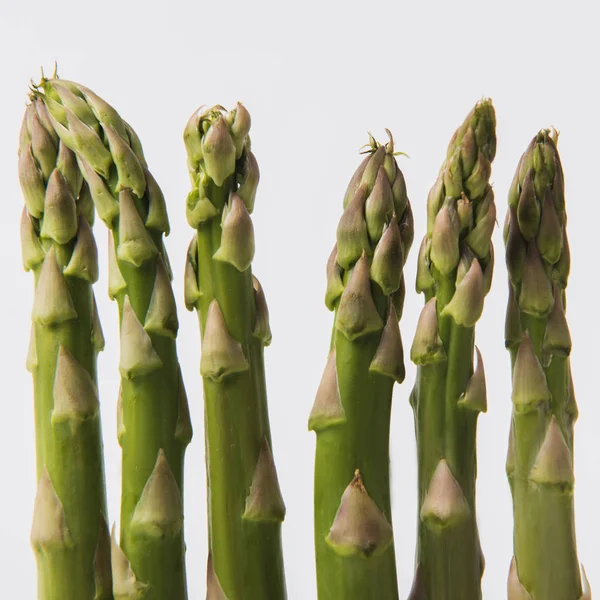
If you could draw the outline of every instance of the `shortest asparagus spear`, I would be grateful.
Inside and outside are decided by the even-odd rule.
[[[513,390],[512,394],[513,408],[506,469],[513,497],[514,515],[514,556],[511,563],[508,585],[508,599],[581,600],[592,598],[587,581],[582,582],[576,546],[573,498],[573,425],[578,415],[569,360],[571,339],[565,315],[566,297],[565,293],[570,267],[570,255],[567,237],[563,171],[556,144],[557,133],[545,130],[536,135],[521,158],[509,194],[509,206],[504,234],[509,282],[509,299],[506,322],[506,345],[511,354]]]
[[[393,384],[404,380],[403,350],[398,321],[402,313],[404,294],[403,267],[413,240],[412,214],[403,176],[395,160],[393,138],[383,146],[371,138],[366,157],[353,176],[347,189],[343,214],[338,225],[337,242],[327,264],[326,306],[335,312],[335,323],[329,356],[309,419],[309,428],[317,433],[315,472],[315,537],[319,600],[396,600],[398,596],[392,529],[389,475],[389,433]]]

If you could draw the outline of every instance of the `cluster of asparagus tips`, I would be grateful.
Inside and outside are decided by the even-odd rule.
[[[405,292],[403,267],[413,240],[413,220],[403,175],[396,163],[393,138],[389,132],[389,143],[380,145],[372,136],[366,148],[366,156],[349,183],[344,201],[344,211],[337,228],[337,242],[327,264],[327,288],[325,301],[328,308],[335,311],[335,323],[329,356],[309,419],[309,428],[317,433],[315,471],[315,538],[319,600],[353,598],[397,599],[398,595],[392,533],[389,476],[389,432],[393,384],[405,380],[404,357],[398,321],[402,313]]]
[[[509,291],[505,338],[512,360],[513,410],[506,468],[513,496],[514,520],[514,556],[511,563],[508,585],[508,600],[539,598],[584,600],[591,598],[588,581],[580,572],[576,545],[573,504],[573,425],[578,415],[570,366],[571,338],[565,314],[567,284],[570,266],[570,254],[567,236],[563,170],[557,148],[556,131],[543,130],[536,135],[521,158],[509,192],[508,209],[504,232]]]
[[[410,357],[418,367],[417,381],[411,397],[415,418],[419,472],[419,493],[420,513],[416,571],[411,599],[431,598],[456,600],[481,598],[481,579],[484,567],[475,517],[476,427],[478,414],[487,410],[485,378],[481,354],[474,344],[474,328],[482,313],[485,298],[491,287],[494,259],[491,237],[496,221],[494,194],[489,182],[496,146],[494,108],[489,100],[482,100],[473,109],[451,139],[445,160],[427,201],[427,231],[419,250],[416,289],[424,294],[426,302],[419,319]],[[478,362],[474,368],[474,353]]]
[[[187,198],[186,208],[188,223],[196,231],[189,248],[185,274],[185,295],[187,308],[197,310],[202,338],[200,369],[204,384],[209,520],[209,557],[207,571],[208,599],[233,600],[264,598],[284,600],[286,595],[280,532],[285,510],[273,458],[267,404],[263,350],[272,341],[267,306],[262,287],[250,269],[255,249],[253,224],[251,219],[259,178],[258,164],[249,144],[250,116],[244,105],[238,104],[230,112],[220,106],[200,109],[192,115],[184,132],[192,189]]]
[[[59,137],[44,103],[33,94],[21,127],[19,151],[19,177],[25,201],[21,222],[23,268],[34,273],[35,283],[31,338],[26,367],[33,374],[37,471],[38,484],[31,538],[38,565],[38,599],[45,600],[64,598],[91,598],[107,600],[113,599],[100,417],[96,373],[97,356],[104,342],[92,287],[98,276],[98,255],[92,230],[94,210],[89,188],[83,180],[74,154]]]
[[[59,140],[76,158],[73,168],[85,181],[85,187],[98,214],[110,230],[109,294],[119,304],[121,354],[120,359],[121,386],[118,405],[118,434],[123,453],[120,547],[113,541],[114,594],[118,598],[132,598],[185,600],[187,596],[184,555],[182,493],[184,452],[192,434],[187,404],[176,353],[175,339],[178,327],[175,303],[170,281],[171,272],[162,236],[169,233],[169,225],[164,197],[158,185],[148,170],[139,139],[133,130],[108,103],[82,85],[53,78],[43,79],[35,94]]]

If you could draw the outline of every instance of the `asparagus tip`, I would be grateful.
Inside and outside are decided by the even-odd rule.
[[[129,296],[125,296],[123,308],[120,337],[120,358],[119,371],[124,378],[130,379],[147,374],[162,368],[163,363],[153,346],[151,338],[141,324],[130,303]]]
[[[198,286],[197,261],[197,234],[194,235],[188,247],[185,266],[184,277],[184,299],[186,308],[191,312],[202,295]]]
[[[63,505],[57,495],[45,465],[38,484],[34,506],[33,522],[30,536],[31,544],[36,552],[43,552],[51,548],[66,549],[72,546],[72,539],[66,521]]]
[[[170,280],[162,258],[158,258],[154,285],[148,310],[145,317],[144,328],[147,332],[173,339],[176,338],[179,326],[176,304]]]
[[[309,418],[308,425],[309,430],[319,431],[328,427],[346,422],[346,418],[339,391],[336,364],[336,351],[334,346],[330,352],[327,362],[315,399]]]
[[[248,370],[249,366],[240,344],[229,332],[217,300],[215,298],[210,304],[207,315],[201,355],[200,372],[202,376],[218,382],[231,375]]]
[[[131,526],[135,531],[152,537],[163,538],[176,536],[181,530],[183,523],[183,510],[181,493],[167,459],[164,451],[160,448],[154,468],[145,485],[132,517]]]
[[[325,304],[329,310],[334,310],[336,302],[343,292],[344,286],[342,279],[342,273],[338,263],[337,242],[333,248],[328,260],[326,269],[327,283],[325,298]]]
[[[529,475],[529,479],[534,482],[540,484],[545,484],[557,486],[566,491],[571,490],[574,482],[573,464],[571,454],[557,421],[556,417],[553,415],[547,430],[533,467]]]
[[[382,329],[383,323],[375,305],[371,291],[371,286],[369,272],[369,260],[364,252],[353,268],[348,283],[340,299],[336,321],[336,328],[352,341],[364,335],[378,331]]]
[[[516,413],[522,413],[529,412],[537,409],[539,405],[550,400],[550,395],[544,371],[535,353],[529,332],[526,331],[519,346],[513,372],[513,383],[512,400]]]
[[[113,300],[122,292],[126,290],[127,285],[118,264],[117,256],[112,232],[109,228],[108,233],[108,250],[109,254],[108,261],[108,294],[110,299]]]
[[[403,381],[405,376],[404,355],[397,315],[393,303],[390,302],[389,307],[388,316],[377,350],[369,368],[369,372],[375,372],[393,379],[399,383]]]
[[[258,279],[253,274],[253,287],[256,312],[255,310],[255,323],[253,331],[253,336],[262,341],[265,346],[270,345],[272,337],[269,320],[269,312],[263,288]]]
[[[148,230],[135,204],[135,201],[131,192],[125,189],[119,193],[119,204],[120,208],[119,219],[119,243],[116,251],[116,255],[119,260],[126,262],[138,267],[157,256],[159,251]]]
[[[362,556],[366,558],[380,554],[386,550],[392,542],[392,528],[387,518],[369,495],[365,487],[360,473],[357,469],[352,480],[343,493],[339,507],[326,540],[335,552],[342,556]]]
[[[35,326],[32,326],[30,332],[30,339],[26,359],[26,369],[31,373],[33,373],[38,365],[37,345],[36,340],[35,330]]]
[[[487,394],[486,383],[483,360],[479,348],[475,346],[477,358],[477,364],[475,370],[468,383],[465,391],[458,401],[458,405],[465,408],[479,412],[487,413]]]
[[[461,523],[468,518],[471,512],[461,487],[454,477],[445,459],[441,459],[430,481],[429,487],[421,508],[420,517],[428,526],[434,529],[441,529]]]
[[[90,225],[83,215],[80,214],[75,245],[69,262],[63,271],[65,275],[78,278],[86,281],[92,284],[98,280],[99,272],[97,246]]]
[[[53,390],[54,405],[51,420],[53,424],[65,421],[73,423],[79,423],[98,414],[99,406],[97,388],[89,372],[80,364],[69,350],[63,344],[59,345]]]
[[[232,193],[228,203],[223,212],[221,244],[213,256],[215,260],[228,263],[241,272],[246,271],[250,266],[254,257],[255,249],[254,231],[252,221],[244,203],[236,193]]]
[[[113,591],[116,598],[124,598],[136,600],[140,600],[145,597],[149,590],[149,585],[138,580],[127,557],[116,541],[115,528],[113,524],[111,536],[111,564],[113,579]]]
[[[245,510],[242,518],[253,521],[269,521],[280,522],[284,520],[286,511],[277,476],[274,460],[268,441],[265,437],[262,442],[249,493],[246,499]]]
[[[55,325],[77,318],[77,313],[74,307],[72,299],[62,271],[57,260],[54,244],[47,253],[43,263],[41,269],[35,292],[32,313],[32,320],[43,325]]]
[[[422,310],[419,317],[413,342],[411,349],[411,361],[417,365],[423,365],[431,363],[440,362],[446,360],[446,353],[441,339],[439,334],[438,319],[436,304],[436,298],[432,297],[425,305]]]

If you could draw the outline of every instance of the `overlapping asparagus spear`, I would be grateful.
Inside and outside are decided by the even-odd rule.
[[[428,227],[419,252],[416,291],[424,293],[426,303],[419,319],[410,357],[418,366],[417,381],[411,397],[415,418],[419,474],[419,517],[416,568],[411,600],[476,600],[481,597],[481,583],[484,561],[479,542],[475,510],[476,452],[476,426],[478,414],[486,410],[485,376],[480,351],[474,347],[474,328],[481,315],[485,296],[490,289],[493,266],[491,236],[496,220],[496,209],[489,179],[496,148],[495,113],[489,100],[479,102],[452,138],[438,178],[428,197]],[[477,365],[473,364],[474,349],[477,354]]]
[[[120,547],[113,543],[112,561],[115,597],[120,599],[181,600],[187,598],[184,553],[182,498],[184,451],[192,436],[188,409],[176,352],[177,317],[163,235],[168,233],[169,226],[163,194],[147,168],[139,140],[132,129],[110,105],[84,86],[58,79],[43,79],[37,93],[62,144],[74,152],[98,214],[109,229],[112,237],[109,271],[109,294],[119,304],[121,352],[119,368],[122,380],[119,402],[118,432],[123,454]]]
[[[104,343],[92,287],[98,276],[98,256],[92,229],[94,211],[89,189],[80,174],[74,154],[57,135],[44,103],[34,97],[27,108],[21,131],[19,153],[19,176],[25,202],[21,223],[23,266],[35,274],[35,292],[32,316],[33,324],[27,364],[34,381],[37,474],[38,484],[31,541],[38,560],[38,600],[109,600],[113,599],[110,560],[110,543],[106,519],[106,498],[96,370],[97,355]]]
[[[202,337],[201,373],[204,383],[209,522],[208,600],[284,599],[286,595],[280,532],[285,511],[273,459],[267,405],[264,365],[264,348],[271,340],[267,307],[262,287],[252,274],[251,265],[254,254],[254,236],[251,218],[259,176],[258,165],[249,145],[250,114],[240,103],[230,112],[219,106],[193,113],[186,127],[184,135],[192,186],[187,202],[187,219],[196,232],[189,249],[185,278],[186,306],[197,309]]]
[[[542,131],[535,136],[520,160],[509,194],[509,207],[505,228],[506,259],[509,276],[509,300],[506,323],[506,345],[511,353],[513,389],[512,397],[513,405],[509,450],[506,468],[513,496],[514,520],[514,557],[511,564],[508,587],[508,600],[539,598],[547,600],[592,598],[585,580],[583,591],[575,539],[573,496],[573,425],[578,415],[570,367],[571,338],[565,315],[566,298],[565,293],[570,267],[570,256],[567,235],[563,172],[553,131]]]
[[[393,141],[390,134],[390,141],[383,146],[371,138],[366,157],[351,179],[344,201],[344,211],[337,230],[337,242],[327,264],[326,306],[335,312],[335,323],[329,357],[309,420],[309,428],[317,433],[315,469],[315,537],[319,600],[398,599],[398,592],[391,520],[389,469],[389,432],[393,384],[404,380],[404,357],[398,322],[402,312],[405,293],[403,267],[413,240],[413,220],[403,175],[395,161]]]

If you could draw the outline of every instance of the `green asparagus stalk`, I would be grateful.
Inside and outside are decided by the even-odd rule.
[[[34,97],[27,108],[20,135],[19,176],[25,202],[21,223],[22,255],[25,270],[34,272],[35,291],[32,315],[33,324],[27,362],[34,385],[37,476],[38,483],[31,539],[38,566],[38,600],[109,600],[113,599],[101,429],[97,385],[97,356],[104,343],[92,287],[98,276],[97,248],[92,231],[94,212],[89,189],[78,171],[75,155],[57,136],[44,103]]]
[[[570,268],[570,256],[567,235],[563,170],[557,149],[555,132],[544,130],[536,135],[521,158],[509,192],[509,206],[505,228],[506,259],[509,276],[509,300],[506,324],[506,345],[511,354],[513,390],[512,395],[513,408],[507,471],[513,497],[514,521],[514,557],[511,565],[508,588],[508,600],[539,598],[558,600],[592,598],[586,583],[584,592],[577,554],[573,502],[573,425],[578,415],[570,366],[571,339],[565,314],[566,300],[565,292]]]
[[[208,600],[286,599],[280,531],[285,512],[273,458],[267,406],[264,364],[264,348],[271,340],[267,307],[262,287],[252,274],[251,265],[254,254],[254,235],[251,218],[259,177],[258,165],[249,145],[250,114],[239,104],[229,112],[219,106],[194,113],[187,124],[184,135],[192,188],[187,200],[187,220],[196,231],[189,248],[185,279],[186,306],[197,311],[202,339],[201,373],[204,385],[209,527]]]
[[[494,197],[489,179],[496,146],[494,109],[488,99],[477,104],[451,139],[445,160],[427,201],[428,227],[419,252],[416,288],[425,295],[426,304],[419,319],[410,357],[417,366],[417,379],[411,398],[414,413],[417,445],[419,515],[416,566],[411,600],[476,600],[480,598],[484,559],[480,545],[475,513],[476,439],[477,416],[487,408],[484,368],[481,354],[474,344],[474,328],[481,315],[485,296],[490,289],[494,262],[491,236],[496,220]],[[475,369],[473,358],[475,351],[478,357]]]
[[[403,350],[398,322],[402,312],[405,291],[403,269],[414,235],[412,214],[403,175],[394,157],[394,143],[391,134],[389,142],[382,146],[371,137],[365,158],[350,181],[344,200],[344,211],[337,228],[337,242],[327,264],[326,306],[336,314],[329,356],[309,419],[309,429],[316,431],[315,488],[315,536],[318,594],[320,600],[368,599],[395,600],[398,595],[392,528],[389,467],[389,434],[393,386],[405,377]]]
[[[139,139],[133,130],[110,105],[84,86],[55,78],[42,80],[36,95],[47,108],[48,116],[62,143],[74,152],[98,214],[110,230],[109,295],[118,302],[120,322],[120,360],[121,388],[118,406],[119,442],[123,450],[120,548],[113,542],[114,595],[118,600],[183,600],[187,598],[184,553],[182,494],[184,453],[192,434],[187,403],[176,352],[177,317],[167,254],[163,242],[163,234],[168,234],[169,226],[163,193],[148,170]]]

